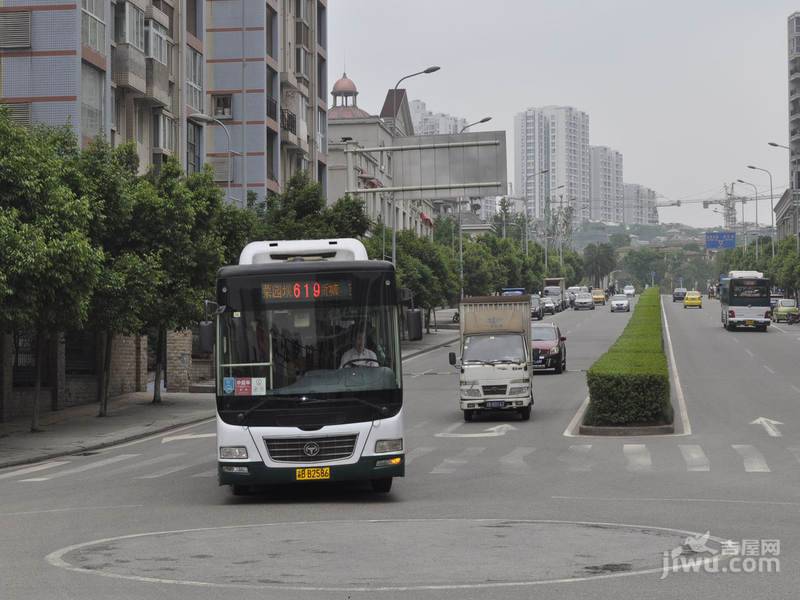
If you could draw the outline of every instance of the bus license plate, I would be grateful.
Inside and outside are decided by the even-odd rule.
[[[751,320],[747,320],[749,321],[746,321],[746,326],[754,326],[755,324],[755,322]]]
[[[296,468],[296,481],[321,480],[326,480],[330,479],[330,467],[319,467],[315,468]]]
[[[484,404],[486,404],[486,408],[502,408],[506,405],[504,401],[488,401]]]

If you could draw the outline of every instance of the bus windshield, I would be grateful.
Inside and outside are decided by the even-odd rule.
[[[731,279],[726,286],[728,289],[728,297],[722,300],[727,300],[727,304],[733,306],[770,306],[770,285],[768,280],[764,279]]]

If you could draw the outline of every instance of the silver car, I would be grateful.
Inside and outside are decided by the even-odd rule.
[[[625,295],[614,295],[610,300],[610,312],[630,312],[630,302],[629,298]]]
[[[595,310],[595,304],[592,297],[591,293],[584,293],[580,292],[576,294],[573,308],[576,310],[584,309]]]

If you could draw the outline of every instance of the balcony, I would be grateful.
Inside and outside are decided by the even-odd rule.
[[[267,109],[266,111],[267,117],[277,121],[277,100],[271,96],[267,96]]]
[[[164,106],[168,106],[170,102],[169,90],[170,78],[170,68],[168,64],[164,64],[152,58],[146,58],[146,97],[155,103]]]
[[[118,44],[113,52],[112,67],[113,79],[117,86],[122,88],[126,88],[136,93],[144,94],[147,90],[147,70],[145,57],[144,53],[133,46],[129,44]]]
[[[280,114],[280,121],[281,129],[287,131],[292,134],[296,135],[297,131],[297,122],[295,113],[292,112],[287,109],[281,109]]]

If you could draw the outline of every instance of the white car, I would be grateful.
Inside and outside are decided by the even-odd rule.
[[[610,304],[610,312],[630,312],[630,301],[627,295],[616,295],[611,297]]]
[[[592,297],[590,293],[577,293],[576,296],[573,308],[575,310],[586,309],[595,310],[595,304]]]
[[[631,297],[635,296],[635,287],[631,285],[626,285],[623,289],[623,293],[627,296]]]

